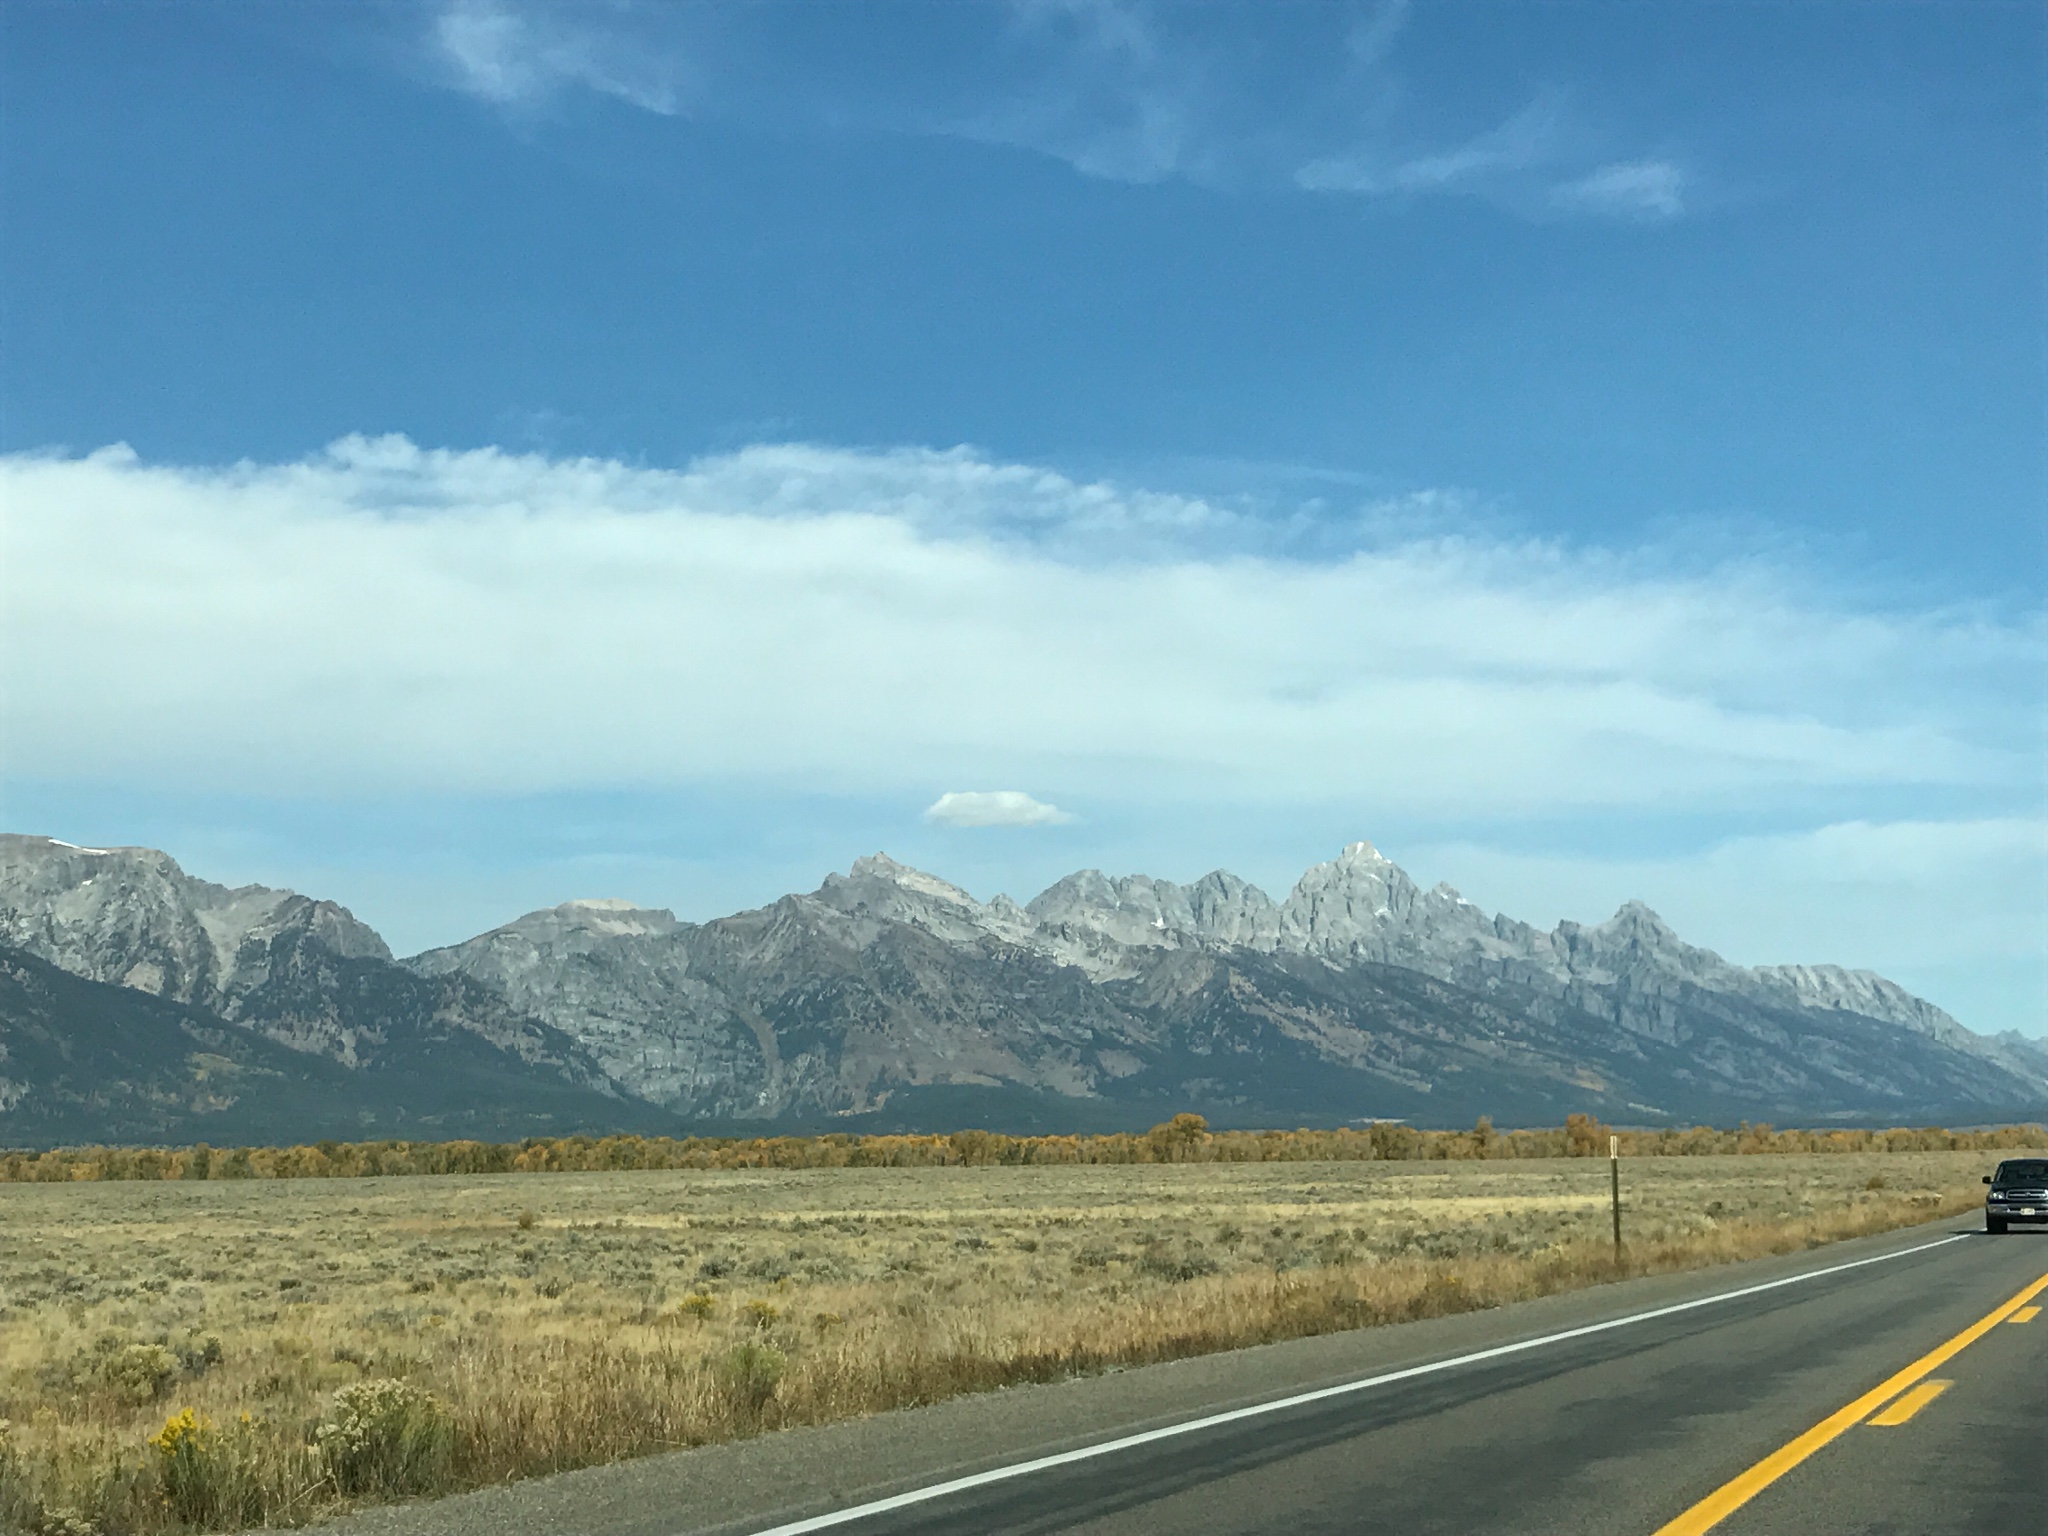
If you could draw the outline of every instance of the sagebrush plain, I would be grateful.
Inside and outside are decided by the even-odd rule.
[[[298,1523],[363,1499],[429,1494],[940,1399],[959,1393],[1327,1331],[1461,1311],[1638,1273],[1748,1258],[1963,1212],[1976,1205],[1995,1152],[1641,1158],[1625,1164],[1627,1251],[1613,1260],[1605,1159],[631,1172],[378,1179],[0,1185],[0,1521],[29,1531],[118,1533]],[[426,1413],[398,1471],[337,1475],[337,1393],[392,1380]]]

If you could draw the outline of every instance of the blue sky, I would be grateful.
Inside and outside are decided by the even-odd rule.
[[[1596,919],[1634,895],[1738,961],[1835,960],[1885,970],[1982,1028],[2048,1028],[2048,849],[2041,775],[2048,486],[2045,19],[2039,7],[1556,5],[42,5],[0,11],[7,239],[0,251],[0,449],[7,518],[5,821],[79,841],[165,845],[198,873],[331,893],[413,949],[569,896],[621,894],[698,918],[769,899],[879,846],[988,894],[1025,895],[1082,864],[1189,878],[1219,864],[1277,888],[1354,837],[1517,916]]]

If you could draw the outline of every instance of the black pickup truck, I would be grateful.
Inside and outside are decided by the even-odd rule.
[[[1991,1187],[1987,1193],[1985,1209],[1986,1230],[1992,1234],[2004,1233],[2012,1222],[2048,1225],[2048,1158],[2007,1159],[1983,1181]]]

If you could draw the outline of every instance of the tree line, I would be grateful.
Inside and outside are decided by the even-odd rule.
[[[1614,1135],[1624,1157],[1753,1154],[1991,1151],[2048,1146],[2048,1128],[2035,1124],[1960,1131],[1938,1128],[1785,1130],[1746,1122],[1735,1128],[1612,1129],[1589,1115],[1573,1114],[1562,1127],[1498,1130],[1484,1116],[1470,1130],[1427,1130],[1392,1121],[1335,1129],[1212,1131],[1201,1115],[1180,1114],[1146,1132],[1085,1135],[1011,1135],[979,1129],[940,1134],[776,1136],[758,1138],[617,1136],[530,1137],[517,1142],[331,1141],[283,1147],[183,1148],[86,1147],[0,1153],[0,1182],[271,1179],[696,1169],[703,1170],[1332,1161],[1405,1161],[1605,1157]]]

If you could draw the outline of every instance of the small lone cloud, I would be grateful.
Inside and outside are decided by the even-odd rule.
[[[960,827],[1026,826],[1065,824],[1074,820],[1072,815],[1019,790],[976,792],[948,792],[941,795],[924,813],[924,819],[936,824]]]
[[[1668,161],[1652,160],[1610,164],[1579,180],[1555,188],[1551,201],[1561,209],[1629,218],[1660,220],[1677,218],[1683,214],[1684,173]]]

